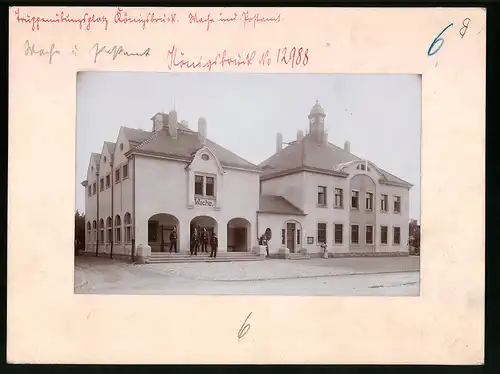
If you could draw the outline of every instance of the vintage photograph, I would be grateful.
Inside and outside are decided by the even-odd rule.
[[[75,294],[374,296],[420,296],[420,223],[421,75],[263,74],[208,73],[94,72],[81,72],[77,74],[75,260]]]

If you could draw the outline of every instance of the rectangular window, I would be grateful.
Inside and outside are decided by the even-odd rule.
[[[343,190],[339,188],[335,188],[335,207],[340,208],[344,207],[343,206]]]
[[[318,223],[317,226],[317,243],[326,243],[326,223]]]
[[[92,194],[92,186],[89,186],[88,189],[88,196],[89,198]]]
[[[351,204],[351,208],[355,209],[359,209],[359,191],[354,190],[352,191]]]
[[[398,196],[394,196],[394,213],[400,213],[401,211],[401,198]]]
[[[129,226],[128,225],[125,229],[125,240],[127,243],[131,242],[131,227]]]
[[[394,227],[393,230],[393,241],[395,245],[399,245],[400,243],[400,227]]]
[[[93,190],[92,194],[95,195],[96,193],[96,183],[95,181],[92,185],[92,192]]]
[[[366,195],[366,199],[365,204],[366,210],[373,210],[373,193],[369,192],[367,192]]]
[[[153,222],[148,222],[148,242],[157,242],[158,224],[158,222],[156,221],[151,221]]]
[[[115,170],[115,183],[121,182],[120,181],[120,168],[119,168]]]
[[[123,167],[123,172],[122,170],[123,178],[123,179],[128,178],[128,164],[124,164]]]
[[[365,235],[365,243],[368,244],[373,244],[373,226],[369,225],[366,226]]]
[[[282,229],[281,232],[281,240],[282,238],[281,243],[283,245],[285,245],[286,230],[284,229]]]
[[[111,243],[112,241],[112,227],[108,227],[107,230],[107,243]]]
[[[359,226],[357,225],[351,225],[351,243],[354,244],[358,244],[359,242]]]
[[[326,206],[327,203],[326,198],[326,187],[324,186],[318,186],[317,199],[317,204],[320,206]]]
[[[341,224],[335,224],[334,227],[334,239],[335,244],[342,244],[343,242],[343,225]]]
[[[387,244],[388,242],[388,227],[386,226],[381,226],[381,244]]]
[[[381,194],[381,211],[383,212],[387,212],[388,198],[389,197],[385,194]]]
[[[203,176],[195,176],[195,195],[199,195],[202,196],[203,194]]]
[[[100,191],[103,191],[104,189],[104,178],[101,178],[100,181]]]
[[[117,243],[121,243],[121,227],[117,227],[116,229],[116,233],[115,242]]]
[[[297,229],[297,244],[300,245],[301,243],[301,230],[299,229]]]
[[[106,188],[109,188],[110,186],[110,175],[107,175],[106,178]]]
[[[205,195],[208,196],[214,196],[214,178],[212,177],[206,177],[205,180],[206,180],[205,185]]]

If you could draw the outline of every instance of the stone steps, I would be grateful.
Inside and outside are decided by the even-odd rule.
[[[311,256],[306,254],[295,253],[291,253],[288,255],[288,259],[291,260],[306,260],[311,258]]]
[[[224,252],[218,253],[216,258],[211,258],[207,253],[190,256],[190,254],[185,252],[183,253],[153,252],[147,263],[171,263],[194,262],[222,262],[245,261],[260,261],[266,259],[252,252]]]

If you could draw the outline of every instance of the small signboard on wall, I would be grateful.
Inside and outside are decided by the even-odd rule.
[[[314,237],[307,237],[307,244],[314,244]]]

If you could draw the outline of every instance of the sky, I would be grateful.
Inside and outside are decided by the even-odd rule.
[[[383,169],[413,184],[410,194],[410,218],[420,220],[421,79],[419,75],[262,74],[208,73],[101,72],[80,72],[77,79],[76,208],[83,213],[85,206],[85,190],[81,183],[86,177],[91,152],[101,153],[104,141],[116,142],[120,126],[152,130],[151,116],[161,111],[168,113],[175,106],[179,121],[186,120],[190,128],[196,131],[199,116],[207,119],[207,137],[249,161],[258,164],[273,154],[276,147],[276,132],[282,132],[284,142],[296,140],[297,130],[308,130],[308,113],[317,99],[326,112],[325,125],[330,142],[342,147],[348,139],[353,154],[371,161]]]

